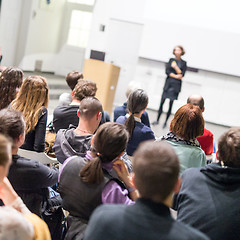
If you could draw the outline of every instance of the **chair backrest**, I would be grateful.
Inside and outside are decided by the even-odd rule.
[[[32,160],[36,160],[42,163],[43,164],[47,164],[56,163],[58,162],[56,158],[52,158],[48,156],[45,152],[37,152],[23,149],[19,148],[18,153],[21,156]]]

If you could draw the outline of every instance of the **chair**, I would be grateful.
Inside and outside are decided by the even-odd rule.
[[[56,158],[52,158],[48,156],[45,152],[37,152],[23,149],[19,148],[18,153],[21,156],[32,160],[36,160],[43,164],[49,164],[58,163],[57,159]]]

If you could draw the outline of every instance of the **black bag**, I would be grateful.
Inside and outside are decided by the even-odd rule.
[[[66,220],[61,206],[62,200],[59,194],[47,199],[44,205],[42,215],[43,220],[47,223],[51,236],[52,240],[60,240],[64,239],[66,232]]]

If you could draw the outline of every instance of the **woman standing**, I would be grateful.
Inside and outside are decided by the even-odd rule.
[[[166,68],[166,72],[167,76],[163,90],[163,92],[158,112],[157,120],[152,123],[153,125],[157,125],[159,122],[160,117],[162,113],[162,111],[163,105],[167,97],[170,100],[167,115],[163,128],[165,128],[167,124],[168,118],[170,117],[173,104],[174,100],[177,100],[179,92],[181,91],[182,79],[185,74],[187,66],[186,61],[182,60],[181,56],[185,55],[185,51],[182,46],[176,46],[173,51],[175,58],[170,58]]]
[[[46,79],[40,76],[30,76],[25,79],[15,100],[11,103],[11,108],[21,111],[25,119],[26,125],[26,132],[25,143],[20,147],[24,149],[40,152],[43,152],[45,147],[45,138],[47,118],[47,109],[49,97],[48,93],[49,91]]]

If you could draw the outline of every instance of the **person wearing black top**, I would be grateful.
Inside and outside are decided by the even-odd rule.
[[[170,117],[173,104],[174,100],[178,99],[179,92],[181,91],[182,79],[185,74],[187,66],[187,62],[183,60],[182,61],[181,56],[185,54],[185,51],[182,46],[176,46],[173,51],[175,58],[170,58],[170,59],[166,67],[166,72],[167,76],[163,90],[163,92],[158,112],[157,120],[152,123],[153,125],[157,125],[159,122],[160,117],[162,113],[162,111],[163,105],[167,97],[170,100],[169,105],[169,107],[166,118],[163,128],[165,128],[167,124],[168,118]]]
[[[21,198],[31,212],[41,216],[43,203],[49,195],[48,188],[56,184],[58,177],[58,169],[49,167],[44,165],[37,161],[30,159],[25,158],[18,155],[18,148],[24,143],[25,139],[25,124],[22,113],[16,110],[12,109],[4,109],[0,111],[0,133],[1,133],[12,140],[12,163],[9,169],[8,178],[14,189]]]

